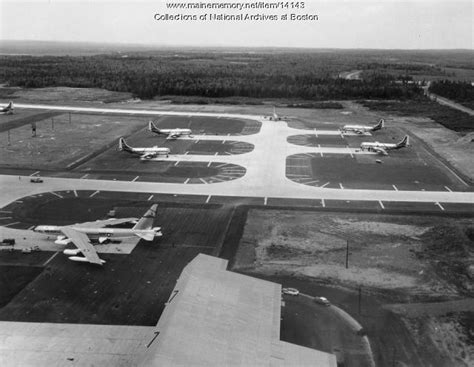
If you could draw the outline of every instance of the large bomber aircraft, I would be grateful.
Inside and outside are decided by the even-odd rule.
[[[128,152],[134,154],[140,155],[140,159],[144,160],[154,158],[160,155],[166,155],[167,158],[171,150],[168,148],[155,146],[153,147],[131,147],[125,142],[124,138],[119,138],[119,150]]]
[[[363,142],[360,146],[361,150],[366,150],[372,152],[379,153],[384,155],[388,155],[388,150],[400,149],[409,145],[409,138],[407,134],[400,142],[394,144],[390,143],[368,142]]]
[[[160,129],[156,127],[152,121],[149,121],[149,125],[148,127],[149,131],[154,132],[152,133],[167,135],[166,139],[176,139],[185,136],[191,137],[192,132],[191,130],[186,128],[164,129]]]
[[[341,132],[346,133],[344,132],[352,131],[358,134],[362,134],[366,132],[379,130],[384,127],[384,119],[380,119],[380,120],[377,124],[373,126],[355,125],[345,125],[341,128]]]
[[[0,109],[0,113],[5,114],[13,114],[14,106],[13,107],[13,102],[10,101],[8,105],[7,106]]]
[[[162,236],[161,227],[153,227],[154,218],[156,217],[157,204],[154,204],[136,224],[133,228],[108,228],[107,226],[130,222],[135,222],[136,218],[132,218],[112,219],[81,223],[65,226],[39,225],[33,228],[33,231],[48,234],[53,234],[58,235],[55,243],[61,245],[67,245],[72,242],[78,249],[67,249],[62,252],[69,257],[70,261],[85,262],[101,265],[106,262],[100,259],[93,245],[91,244],[90,239],[97,239],[100,244],[104,243],[113,238],[124,238],[137,236],[147,241],[151,241],[157,236]],[[76,256],[81,252],[84,256]]]

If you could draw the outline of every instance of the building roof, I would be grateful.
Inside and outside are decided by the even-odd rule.
[[[274,366],[287,365],[336,366],[336,359],[334,355],[280,341],[280,331],[281,285],[232,272],[226,270],[228,261],[200,254],[184,269],[155,330],[157,337],[149,347],[143,362],[145,366],[167,365],[184,366]]]

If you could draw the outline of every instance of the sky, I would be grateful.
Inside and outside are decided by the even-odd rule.
[[[100,0],[80,1],[62,0],[10,1],[0,0],[0,40],[38,40],[47,41],[129,43],[151,45],[182,46],[290,47],[331,48],[422,49],[473,49],[473,6],[470,0],[439,1],[425,0],[386,0],[370,1],[348,0],[315,0],[288,2],[289,7],[282,9],[245,9],[241,10],[225,9],[167,9],[166,3],[272,3],[278,0],[179,0],[121,1]],[[241,20],[216,20],[221,15],[243,16],[255,15],[261,19]],[[282,20],[281,16],[293,14],[310,20]],[[168,20],[170,16],[187,16],[188,19]],[[155,20],[161,17],[169,17],[165,20]]]

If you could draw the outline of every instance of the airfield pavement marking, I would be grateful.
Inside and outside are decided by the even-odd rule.
[[[6,214],[11,213],[13,212],[11,211],[0,210],[0,213],[8,213]]]
[[[452,191],[449,187],[445,186],[444,187],[447,191],[452,192]]]
[[[205,184],[208,184],[208,182],[201,178],[198,179]]]
[[[27,229],[27,230],[31,230],[36,227],[35,226],[35,225],[33,225],[28,228]]]
[[[320,181],[318,180],[311,180],[313,181],[308,181],[303,184],[309,185],[308,184],[310,185],[318,182]]]
[[[56,251],[49,259],[44,262],[42,266],[45,266],[55,258],[60,251]]]
[[[135,182],[140,176],[136,176],[131,182]]]
[[[221,144],[225,144],[226,140],[223,140]]]
[[[99,190],[98,190],[94,192],[88,197],[90,198],[94,196],[100,192]]]
[[[150,195],[150,197],[146,200],[149,201],[155,196],[153,195],[154,194]]]
[[[21,200],[18,200],[14,202],[18,203],[23,203],[23,201]]]
[[[268,198],[266,197],[264,197],[264,205],[267,205]]]
[[[385,208],[382,201],[380,200],[378,201],[382,209],[386,209]]]
[[[207,165],[207,167],[210,167],[212,163],[211,160]]]
[[[206,204],[209,203],[210,200],[212,196],[210,195],[209,195],[206,200],[205,202]]]
[[[17,224],[21,223],[17,221],[18,222],[15,222],[4,225],[2,226],[6,227]]]
[[[327,182],[321,186],[318,187],[323,188],[329,184],[331,183],[329,182]]]
[[[190,180],[190,178],[187,178],[184,182],[184,184],[187,184]]]
[[[184,154],[184,155],[188,155],[189,152],[187,150]]]
[[[321,199],[321,204],[324,209],[325,206],[325,200],[323,199]]]
[[[77,191],[75,190],[73,190],[75,197],[78,197]]]
[[[80,179],[84,179],[88,176],[90,175],[88,173],[86,174],[81,177],[80,178]]]
[[[395,191],[398,191],[398,188],[394,185],[391,186],[393,187]]]
[[[34,176],[40,173],[40,171],[37,171],[35,172],[28,176],[31,176],[29,177]]]
[[[444,162],[439,159],[436,160],[440,163],[450,172],[462,183],[467,187],[469,187],[469,185],[450,168]]]
[[[214,156],[217,156],[218,154],[218,152],[215,152]]]
[[[339,183],[340,189],[344,189],[343,185],[341,184],[343,183]]]
[[[10,219],[13,217],[0,217],[0,220],[6,219]]]
[[[49,192],[49,193],[54,195],[60,198],[62,198],[64,197],[54,192]]]
[[[178,165],[180,161],[176,161],[174,165],[175,166],[177,166]]]
[[[439,202],[435,202],[435,206],[436,205],[443,211],[445,211],[445,209]]]

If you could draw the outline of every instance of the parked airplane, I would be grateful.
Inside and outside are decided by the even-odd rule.
[[[167,158],[171,150],[168,148],[155,146],[153,147],[141,147],[139,148],[135,147],[131,147],[125,143],[124,138],[119,138],[119,150],[128,152],[134,154],[140,155],[140,159],[149,159],[154,158],[160,155],[166,155]]]
[[[362,134],[366,132],[379,130],[384,127],[384,119],[380,119],[380,120],[377,124],[373,126],[353,125],[345,125],[341,128],[341,132],[346,133],[344,132],[353,131],[358,134]]]
[[[0,109],[0,113],[7,114],[13,114],[14,107],[12,102],[10,101],[8,105],[7,106]]]
[[[159,134],[162,134],[167,135],[167,139],[176,139],[185,136],[191,137],[192,131],[189,129],[182,128],[168,129],[160,129],[156,127],[152,121],[149,121],[149,131]]]
[[[273,112],[272,116],[271,116],[268,118],[272,121],[280,121],[282,119],[276,112],[275,106],[273,106]]]
[[[67,249],[62,252],[73,261],[86,262],[101,265],[106,262],[100,259],[93,245],[91,244],[90,239],[97,239],[100,244],[104,243],[112,238],[124,238],[137,236],[147,241],[151,241],[157,236],[162,236],[161,227],[153,227],[153,222],[156,215],[157,204],[154,204],[136,224],[133,228],[109,228],[105,226],[115,225],[123,223],[134,223],[137,218],[128,218],[103,220],[74,224],[66,226],[40,225],[33,228],[33,231],[48,234],[58,234],[55,244],[66,245],[72,242],[78,249]],[[85,257],[76,256],[81,252]]]
[[[409,145],[409,137],[405,136],[401,141],[395,144],[388,143],[370,142],[363,142],[360,146],[361,150],[365,150],[373,152],[380,153],[384,155],[388,155],[387,151],[390,150],[399,149],[405,147]]]

